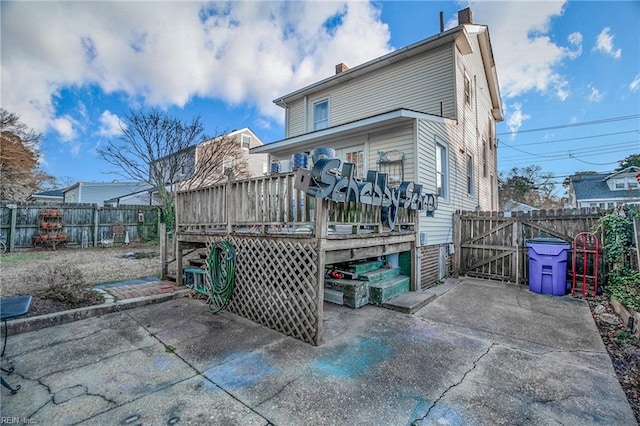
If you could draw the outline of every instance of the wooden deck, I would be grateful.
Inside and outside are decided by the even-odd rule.
[[[322,314],[325,264],[345,262],[410,251],[413,259],[411,279],[412,290],[416,288],[416,260],[415,211],[401,209],[396,226],[392,230],[382,225],[380,206],[336,202],[312,198],[294,187],[295,172],[226,183],[210,187],[181,191],[176,194],[176,241],[177,281],[182,284],[185,253],[195,248],[205,248],[222,239],[234,244],[238,253],[235,300],[228,308],[234,312],[267,326],[312,344],[320,344],[322,340]]]

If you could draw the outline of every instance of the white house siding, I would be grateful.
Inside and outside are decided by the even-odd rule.
[[[286,137],[294,137],[313,130],[313,103],[325,98],[329,98],[329,123],[331,127],[402,108],[440,116],[442,105],[444,116],[455,116],[455,106],[454,45],[441,47],[377,70],[321,92],[314,93],[306,98],[307,108],[304,108],[304,99],[291,103],[288,107],[288,131]],[[306,132],[303,119],[306,110]]]
[[[285,127],[286,131],[285,138],[288,138],[302,134],[307,133],[305,128],[304,103],[306,98],[302,98],[287,105],[287,110]]]
[[[415,172],[415,157],[414,153],[415,139],[414,122],[413,120],[408,123],[398,127],[386,129],[383,131],[369,134],[368,169],[373,170],[379,170],[378,165],[378,158],[379,160],[378,149],[385,152],[394,151],[398,151],[404,154],[403,162],[404,174],[404,181],[414,180]]]
[[[497,210],[497,168],[495,151],[497,148],[495,142],[495,124],[491,114],[492,108],[486,74],[479,53],[480,49],[476,34],[469,34],[473,50],[479,54],[461,55],[458,51],[456,55],[456,77],[458,88],[458,114],[459,132],[465,135],[463,144],[460,148],[473,157],[474,171],[474,197],[476,201],[473,208],[479,205],[481,210]],[[466,103],[463,90],[465,73],[469,76],[472,86],[470,104]],[[483,168],[483,140],[487,145],[487,173],[484,177]],[[466,184],[460,187],[461,192],[466,196]],[[460,164],[465,167],[461,172],[466,172],[466,157],[464,162]]]

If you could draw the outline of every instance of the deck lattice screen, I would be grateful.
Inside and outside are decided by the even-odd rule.
[[[318,344],[321,334],[319,328],[321,321],[321,301],[317,267],[317,250],[311,241],[301,240],[242,237],[231,237],[226,239],[236,248],[236,277],[233,297],[227,309],[232,312],[287,335],[311,344]],[[221,239],[213,237],[207,245],[207,252],[210,252],[212,243]]]

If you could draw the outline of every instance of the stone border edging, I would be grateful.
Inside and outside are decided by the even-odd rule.
[[[38,316],[19,319],[7,322],[8,334],[18,334],[38,330],[49,327],[89,318],[106,314],[134,308],[150,304],[160,303],[188,295],[192,293],[192,289],[182,289],[175,292],[116,301],[105,299],[105,303],[102,304],[85,307]]]

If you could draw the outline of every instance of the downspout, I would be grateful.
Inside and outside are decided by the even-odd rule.
[[[475,125],[476,136],[475,140],[476,154],[478,153],[478,149],[479,145],[478,142],[479,134],[478,111],[477,81],[477,75],[474,75],[474,91]],[[480,201],[480,173],[478,173],[477,184],[476,196],[477,200],[477,206],[476,210],[481,210]],[[479,169],[480,162],[481,158],[478,156],[474,169],[474,176],[475,174],[475,169]],[[483,156],[484,152],[480,154]]]

